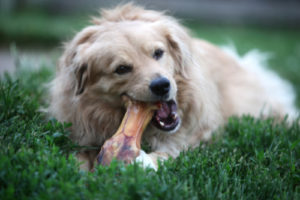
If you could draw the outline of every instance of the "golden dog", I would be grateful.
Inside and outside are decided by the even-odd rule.
[[[111,10],[103,10],[100,18],[94,18],[92,25],[85,28],[77,34],[71,42],[66,45],[64,53],[60,60],[56,76],[51,85],[51,100],[49,112],[60,121],[72,122],[71,133],[71,139],[80,145],[101,147],[105,141],[115,133],[119,126],[125,111],[124,105],[121,99],[122,95],[126,95],[134,100],[148,102],[160,102],[162,106],[156,111],[150,124],[143,135],[143,141],[150,145],[152,153],[148,154],[142,151],[138,159],[145,165],[157,169],[157,159],[165,159],[169,156],[176,157],[182,150],[199,145],[200,141],[209,140],[214,130],[225,122],[232,115],[250,114],[257,117],[262,116],[277,116],[282,117],[287,113],[294,112],[292,92],[284,92],[290,89],[288,85],[276,76],[262,69],[254,70],[256,63],[247,68],[241,59],[205,41],[192,38],[186,29],[173,18],[162,13],[127,4]],[[92,169],[95,158],[99,150],[89,150],[78,154],[78,159],[85,162],[81,167],[87,169]],[[277,82],[277,89],[269,87],[270,82]],[[277,96],[271,93],[276,91]]]

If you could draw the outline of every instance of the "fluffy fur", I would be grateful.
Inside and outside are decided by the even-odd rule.
[[[151,146],[152,153],[148,154],[142,153],[143,157],[137,160],[153,161],[148,166],[157,167],[157,159],[164,159],[169,156],[176,157],[182,150],[199,145],[200,141],[209,140],[214,130],[225,122],[232,115],[250,114],[256,116],[275,116],[281,118],[287,113],[294,114],[293,95],[289,85],[273,74],[267,73],[258,66],[259,56],[252,54],[252,58],[239,58],[235,53],[227,48],[225,51],[203,40],[192,38],[186,29],[173,18],[168,16],[161,12],[147,10],[130,4],[109,10],[103,10],[100,18],[94,18],[93,25],[86,27],[81,31],[65,46],[65,50],[60,60],[56,76],[51,85],[51,103],[48,111],[61,122],[72,122],[71,133],[71,139],[80,145],[101,147],[105,140],[112,136],[119,126],[125,110],[121,98],[124,93],[134,99],[142,101],[156,101],[149,89],[149,84],[155,77],[162,76],[166,77],[170,80],[171,86],[170,96],[176,100],[178,105],[178,113],[182,120],[179,128],[173,133],[160,131],[150,124],[143,135],[143,140]],[[77,159],[87,161],[81,167],[92,170],[95,158],[99,150],[92,150],[79,153]],[[117,65],[132,65],[133,71],[122,76],[114,73]],[[165,53],[161,59],[157,60],[153,59],[152,55],[156,48],[163,49]],[[282,91],[276,94],[284,95],[285,99],[272,94],[275,91]],[[270,83],[275,81],[276,89],[270,87]],[[289,93],[283,91],[288,87]]]

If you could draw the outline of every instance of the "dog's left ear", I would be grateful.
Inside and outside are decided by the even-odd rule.
[[[88,79],[88,66],[87,64],[83,64],[81,65],[75,69],[76,84],[75,93],[77,95],[79,95],[83,93]]]
[[[190,47],[191,39],[188,34],[187,31],[176,22],[172,22],[174,23],[166,25],[167,28],[165,32],[165,36],[168,42],[170,52],[172,56],[176,62],[175,71],[177,74],[181,74],[183,77],[187,77],[187,66],[191,64],[189,63],[192,62],[192,59]]]

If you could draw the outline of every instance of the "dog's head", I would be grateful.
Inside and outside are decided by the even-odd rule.
[[[173,19],[165,16],[161,13],[153,11],[149,11],[128,5],[116,9],[102,12],[102,18],[94,20],[94,25],[90,26],[79,32],[68,46],[62,60],[62,65],[66,67],[71,67],[74,71],[74,95],[79,96],[92,96],[107,102],[113,106],[118,107],[122,106],[122,95],[126,95],[135,100],[149,102],[161,102],[161,108],[157,110],[153,118],[153,124],[162,131],[174,132],[179,126],[180,122],[180,118],[177,114],[177,106],[176,102],[177,94],[177,89],[176,76],[184,77],[186,72],[185,63],[188,58],[188,47],[189,39],[185,30]]]

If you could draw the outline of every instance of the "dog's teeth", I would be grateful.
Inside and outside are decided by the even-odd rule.
[[[171,114],[173,115],[171,116],[174,121],[178,116],[177,113],[173,113],[175,114]]]
[[[159,124],[162,126],[166,125],[163,123],[165,122],[160,121]]]

